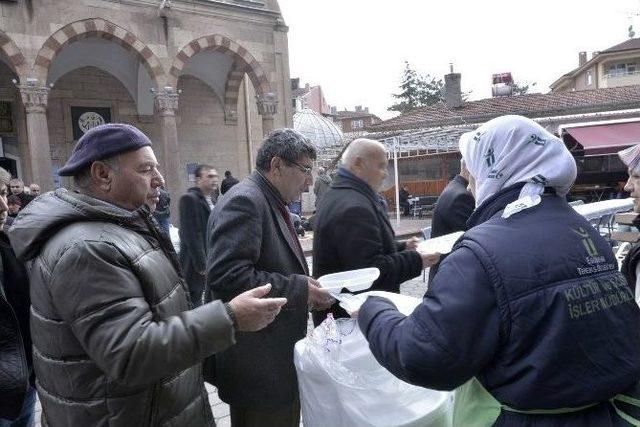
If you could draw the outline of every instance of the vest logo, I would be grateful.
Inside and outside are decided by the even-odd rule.
[[[584,228],[580,227],[576,230],[573,231],[582,238],[582,242],[587,252],[590,257],[597,257],[600,255],[591,237],[587,231]]]
[[[477,143],[479,143],[482,136],[483,136],[484,132],[483,132],[477,131],[479,132],[476,132],[473,138],[473,140]]]

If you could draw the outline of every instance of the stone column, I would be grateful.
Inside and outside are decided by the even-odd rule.
[[[54,183],[47,120],[46,116],[49,88],[30,83],[18,85],[22,100],[26,113],[27,134],[31,171],[31,181],[38,183],[41,187],[43,191],[49,191],[54,189]]]
[[[163,145],[164,167],[162,171],[166,184],[165,186],[171,195],[171,220],[173,224],[178,224],[178,202],[180,195],[180,181],[179,177],[180,164],[177,129],[176,116],[179,96],[176,90],[170,87],[166,87],[155,94],[155,110],[159,115],[161,140]]]
[[[267,93],[265,94],[260,94],[256,95],[257,101],[258,112],[262,117],[262,123],[263,135],[267,135],[274,130],[274,117],[277,112],[278,103],[277,96],[273,93]]]

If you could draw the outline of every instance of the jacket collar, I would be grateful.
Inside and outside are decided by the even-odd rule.
[[[458,174],[452,179],[455,181],[466,188],[468,187],[469,183],[467,179]]]
[[[499,191],[488,198],[478,207],[475,210],[467,222],[467,228],[469,229],[475,226],[483,223],[491,218],[496,214],[501,211],[510,203],[518,199],[521,190],[525,183],[517,183]]]
[[[210,206],[205,197],[202,191],[199,187],[195,186],[190,188],[187,191],[190,193],[195,195],[199,200],[203,207],[204,207],[209,211],[211,210]]]
[[[386,201],[377,193],[367,183],[344,168],[340,167],[338,170],[337,177],[332,183],[331,188],[340,189],[338,188],[352,189],[359,192],[367,197],[371,202],[378,215],[391,231],[392,235],[395,233],[389,220],[386,208]]]

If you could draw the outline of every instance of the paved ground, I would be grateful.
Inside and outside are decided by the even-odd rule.
[[[209,397],[217,427],[230,427],[229,406],[219,399],[216,388],[207,383],[207,389],[209,393]],[[420,233],[421,229],[430,225],[430,219],[402,219],[400,225],[396,225],[395,220],[391,222],[396,231],[396,235],[401,238]],[[401,293],[407,295],[421,298],[424,294],[426,290],[426,285],[423,281],[423,276],[421,276],[406,282],[401,285]],[[301,241],[304,250],[307,251],[311,249],[312,245],[312,233],[308,233]],[[37,413],[36,418],[37,421],[36,426],[41,427],[40,420],[41,409],[39,400],[36,406]],[[307,260],[312,269],[312,259],[308,255]],[[312,327],[310,320],[308,328]]]

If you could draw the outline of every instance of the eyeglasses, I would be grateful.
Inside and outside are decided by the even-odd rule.
[[[287,162],[292,164],[294,165],[302,172],[309,175],[312,175],[313,166],[305,166],[301,165],[296,162],[287,160]]]

